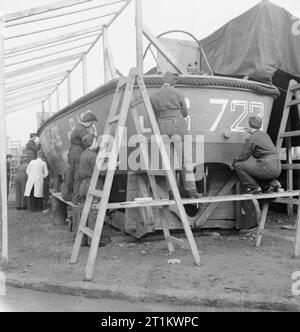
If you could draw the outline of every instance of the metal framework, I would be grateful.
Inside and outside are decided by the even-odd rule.
[[[57,103],[57,109],[60,109],[61,102],[60,97],[60,85],[67,80],[68,102],[72,102],[71,73],[80,64],[82,64],[82,81],[84,94],[88,93],[88,76],[87,55],[93,48],[99,39],[103,36],[102,23],[99,26],[99,20],[108,28],[128,6],[131,0],[112,0],[108,1],[90,0],[64,0],[58,2],[19,12],[0,17],[0,146],[1,211],[2,231],[2,248],[1,253],[2,263],[8,262],[8,238],[7,215],[6,158],[6,115],[23,110],[37,104],[41,103],[43,115],[45,114],[46,104],[48,100],[48,110],[52,109],[52,102],[51,97],[56,93]],[[53,26],[43,29],[39,29],[39,21],[55,23],[55,19],[63,17],[69,18],[85,12],[101,10],[102,7],[113,9],[109,12],[104,12],[87,19],[71,19],[67,24]],[[39,35],[48,31],[68,29],[81,24],[89,24],[89,27],[48,38],[38,39]],[[106,35],[106,40],[103,48],[111,79],[116,76],[116,70],[114,66]],[[32,35],[36,36],[37,41],[8,48],[3,47],[5,42]],[[6,34],[11,27],[21,28],[25,25],[29,25],[36,29],[28,33],[20,33],[13,35]],[[97,25],[92,26],[89,22],[93,23],[98,21]],[[54,47],[61,47],[59,49],[51,51]],[[107,16],[109,22],[103,22]],[[25,68],[23,63],[29,63]],[[64,53],[70,55],[59,56]],[[81,48],[82,52],[76,53]],[[43,54],[37,52],[48,52]],[[64,12],[59,11],[64,9]]]
[[[7,263],[8,257],[6,175],[6,163],[5,159],[6,149],[6,128],[5,120],[6,114],[17,112],[41,102],[42,111],[45,115],[46,103],[48,104],[48,111],[52,112],[52,97],[56,94],[56,101],[57,109],[60,109],[60,87],[66,80],[68,104],[72,102],[72,89],[71,74],[81,63],[82,67],[82,74],[83,94],[88,93],[88,76],[87,55],[95,46],[99,40],[103,37],[103,50],[105,81],[123,75],[116,69],[108,39],[108,30],[111,26],[132,1],[130,0],[113,0],[102,2],[98,0],[65,0],[58,2],[8,15],[0,18],[0,150],[1,193],[2,201],[2,261]],[[186,70],[177,61],[174,57],[151,32],[143,23],[142,16],[142,0],[135,0],[136,24],[136,56],[138,73],[143,73],[143,41],[144,35],[179,73],[186,74]],[[52,26],[41,30],[37,29],[31,32],[7,36],[4,32],[4,24],[6,25],[5,32],[11,28],[35,23],[38,28],[38,21],[54,21],[56,17],[72,16],[76,14],[109,6],[114,6],[113,11],[87,19],[75,20],[63,25]],[[75,25],[103,19],[109,17],[108,21],[94,26],[71,32],[25,44],[4,49],[4,39],[7,43],[19,38],[33,35],[37,36],[42,33],[54,30],[69,28]],[[22,56],[51,49],[57,46],[63,49],[43,55],[38,54],[22,60]],[[37,63],[36,62],[49,56],[53,57],[65,52],[72,52],[72,54]],[[64,45],[94,37],[90,42],[81,42],[82,44],[65,47]],[[24,63],[34,63],[11,71],[5,70],[5,63],[7,68],[20,65]],[[86,46],[86,50],[79,53],[73,51]],[[69,11],[59,12],[61,10],[69,7]],[[44,72],[42,77],[34,74]],[[34,76],[27,77],[33,72]],[[89,5],[86,7],[79,7],[83,5]],[[10,61],[13,57],[18,59]],[[119,5],[118,9],[114,8]]]

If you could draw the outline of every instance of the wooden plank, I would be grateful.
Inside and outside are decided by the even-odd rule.
[[[300,170],[300,164],[282,164],[282,169],[285,170]]]
[[[158,186],[156,180],[154,176],[150,174],[149,169],[149,155],[147,147],[145,142],[142,142],[141,145],[142,157],[144,162],[147,167],[147,173],[150,184],[153,194],[154,199],[158,199],[157,200],[161,199],[160,195],[159,194]],[[165,239],[169,252],[170,253],[174,252],[175,248],[173,243],[170,239],[170,234],[168,221],[166,217],[166,211],[163,209],[159,209],[159,215],[161,226],[162,227]],[[133,110],[132,111],[132,116],[134,121],[137,134],[142,135],[142,131],[138,117],[137,110],[135,109]]]
[[[92,21],[92,20],[96,20],[110,16],[117,14],[115,13],[117,12],[114,12],[103,15],[97,16],[98,17],[93,17],[86,19],[57,26],[40,30],[37,30],[29,32],[16,35],[9,36],[5,38],[5,40],[9,40],[33,35],[51,31],[72,26],[78,24],[80,24]]]
[[[80,226],[80,231],[83,232],[83,233],[91,238],[93,238],[93,236],[94,232],[92,230],[85,226]]]
[[[1,253],[2,263],[5,264],[8,262],[8,226],[7,203],[7,180],[6,157],[6,121],[5,98],[4,75],[4,29],[3,18],[0,14],[0,167],[1,205],[1,209],[2,241],[2,248]]]
[[[38,51],[33,49],[38,48],[39,48],[39,47],[63,41],[64,45],[66,43],[77,41],[76,40],[67,40],[77,37],[82,36],[86,36],[83,38],[88,38],[89,34],[96,35],[92,33],[99,32],[101,32],[102,28],[98,26],[95,27],[92,27],[87,29],[79,30],[71,33],[63,34],[57,37],[54,37],[42,40],[37,42],[25,44],[20,46],[10,48],[5,50],[5,55],[8,55],[17,53],[28,50],[32,50],[33,51],[31,52]],[[53,45],[51,45],[51,47],[55,47],[61,45],[61,43]],[[41,48],[42,49],[37,49],[40,50],[44,49],[46,48]],[[22,54],[19,55],[23,55],[23,52]]]
[[[47,84],[53,81],[54,81],[58,82],[66,73],[66,71],[62,71],[55,74],[50,75],[37,79],[32,80],[30,81],[26,81],[20,84],[13,85],[6,88],[5,91],[6,93],[16,91],[21,90],[25,88],[31,87],[34,85],[40,85],[43,83],[47,83]]]
[[[126,0],[125,3],[119,10],[111,19],[111,20],[106,24],[109,28],[114,22],[121,14],[127,7],[131,2],[133,0]],[[96,38],[92,44],[88,49],[86,52],[87,55],[93,48],[97,43],[99,39],[103,36],[103,32],[101,32]],[[72,67],[71,71],[75,70],[80,63],[81,61],[80,59],[79,61],[75,63],[76,64]]]
[[[300,89],[300,83],[296,84],[293,85],[293,87],[292,85],[290,89],[293,91],[298,90]]]
[[[135,3],[135,15],[136,35],[136,54],[137,68],[140,73],[143,73],[144,70],[143,65],[143,15],[142,4],[141,0],[136,0]]]
[[[265,202],[263,205],[262,212],[259,225],[258,228],[257,238],[256,243],[256,247],[259,247],[261,244],[262,239],[263,231],[264,230],[267,217],[267,215],[269,208],[269,202]]]
[[[115,4],[121,3],[125,1],[126,0],[119,0],[115,1],[111,1],[107,3],[102,3],[95,6],[84,8],[82,8],[78,10],[74,10],[66,12],[59,14],[56,13],[55,15],[46,16],[31,20],[22,21],[17,23],[13,22],[14,23],[8,23],[7,22],[6,27],[11,27],[20,25],[27,24],[35,22],[39,22],[45,20],[56,18],[64,16],[73,15],[77,13],[81,13],[83,12],[92,10],[97,9],[103,7],[109,6]]]
[[[91,2],[93,0],[65,0],[63,1],[57,2],[38,7],[12,13],[5,16],[5,22],[8,22],[13,21],[40,14],[65,8],[76,5],[82,4],[87,2]]]
[[[154,43],[153,44],[157,49],[172,66],[175,70],[176,70],[181,74],[188,74],[186,69],[180,65],[178,61],[176,59],[171,52],[168,51],[165,47],[152,33],[144,24],[143,27],[143,32],[144,34],[150,42]]]
[[[56,86],[50,85],[52,86],[47,87],[43,87],[38,90],[28,91],[27,91],[24,93],[14,94],[5,98],[6,103],[8,103],[12,101],[19,101],[25,98],[33,98],[37,96],[38,94],[40,97],[41,93],[42,95],[46,94]]]
[[[23,107],[28,104],[31,104],[32,102],[39,101],[43,100],[47,95],[47,93],[43,94],[42,94],[30,99],[31,100],[24,100],[17,103],[10,104],[6,104],[6,113],[11,113],[12,109],[15,109],[15,107],[23,106]]]
[[[29,103],[20,103],[18,106],[14,107],[6,108],[6,113],[7,115],[13,113],[23,111],[31,106],[33,106],[38,104],[42,101],[39,99],[38,100],[27,102]]]
[[[107,56],[108,38],[108,28],[105,24],[103,27],[103,55],[104,73],[104,83],[106,83],[111,79],[109,65]]]
[[[42,63],[26,67],[13,71],[6,72],[5,74],[5,78],[8,79],[14,77],[15,77],[29,73],[58,65],[67,62],[73,61],[81,57],[85,53],[79,52],[81,53],[78,53],[59,58],[52,60],[47,61]]]
[[[219,204],[218,202],[214,202],[210,204],[205,208],[205,209],[198,219],[195,222],[196,226],[200,226],[205,223],[210,216],[215,210],[218,206]],[[229,179],[229,180],[221,190],[218,194],[218,196],[223,196],[227,194],[233,187],[237,182],[237,180],[236,176],[233,177]]]
[[[300,130],[296,130],[298,131],[287,131],[284,133],[279,136],[283,138],[288,137],[293,137],[300,136]]]
[[[49,85],[42,85],[38,87],[40,88],[35,87],[33,88],[29,86],[27,89],[19,90],[8,93],[6,93],[6,97],[17,96],[19,96],[25,93],[28,95],[28,94],[33,93],[33,94],[37,92],[45,91],[49,89],[52,89],[58,84],[55,82]]]
[[[274,203],[288,204],[289,203],[294,205],[298,205],[298,201],[297,199],[287,198],[278,198],[274,200]]]
[[[290,106],[299,105],[300,103],[300,99],[296,98],[298,99],[293,100],[288,102],[287,105]]]
[[[238,201],[244,201],[257,199],[258,200],[270,199],[282,197],[292,197],[299,196],[300,192],[299,190],[289,191],[275,193],[265,194],[254,194],[256,195],[248,194],[244,194],[239,196],[233,195],[222,196],[206,197],[199,198],[193,199],[182,199],[183,205],[190,204],[195,204],[200,203],[204,204],[215,203],[221,202],[219,203]],[[108,203],[108,209],[133,208],[145,206],[159,207],[160,206],[173,206],[177,203],[173,200],[165,200],[159,200],[161,201],[154,200],[150,202],[138,202],[134,201],[130,202],[114,203]]]

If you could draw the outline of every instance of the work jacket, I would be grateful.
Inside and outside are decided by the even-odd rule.
[[[85,148],[82,141],[83,137],[89,134],[88,129],[81,124],[80,124],[72,131],[70,139],[70,147],[68,157],[71,168],[75,164],[79,163],[80,157]]]
[[[45,163],[42,159],[38,158],[39,159],[33,160],[31,161],[28,166],[26,172],[28,176],[28,180],[27,180],[25,192],[24,196],[29,197],[31,193],[33,186],[34,188],[34,197],[39,198],[43,198],[43,192],[44,180],[48,175],[49,174],[46,162]]]
[[[89,149],[87,149],[81,154],[79,168],[79,173],[82,178],[91,178],[93,173],[94,168],[96,163],[97,156],[97,152],[95,150]]]
[[[166,85],[164,85],[156,92],[150,97],[151,103],[155,114],[157,118],[164,115],[165,111],[166,112],[174,111],[174,117],[181,113],[182,116],[185,117],[188,115],[186,104],[184,97],[182,93],[179,89]]]
[[[242,151],[238,158],[235,159],[234,162],[240,162],[248,160],[252,155],[256,159],[279,159],[279,157],[276,148],[268,134],[263,132],[259,130],[257,130],[249,136],[245,141]]]

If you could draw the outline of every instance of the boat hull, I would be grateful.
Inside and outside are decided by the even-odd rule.
[[[178,86],[184,94],[189,111],[187,122],[193,145],[193,158],[196,168],[196,177],[198,189],[208,195],[217,195],[231,178],[232,174],[228,167],[233,159],[240,153],[242,146],[247,135],[243,128],[247,126],[249,116],[260,116],[263,121],[263,131],[267,131],[274,99],[278,94],[277,88],[257,83],[242,80],[218,77],[189,77],[180,77]],[[87,111],[91,111],[98,117],[98,122],[91,129],[98,137],[103,134],[117,82],[113,81],[77,101],[58,113],[43,124],[39,131],[40,140],[51,167],[56,175],[61,176],[67,164],[70,134],[80,121],[81,116]],[[136,132],[131,109],[127,121],[126,130],[121,153],[126,161],[118,171],[117,179],[114,183],[110,200],[115,201],[129,200],[139,195],[129,175],[131,171],[138,171],[130,166],[130,156],[140,147],[135,138]],[[154,224],[145,213],[135,209],[127,211],[120,219],[120,213],[115,214],[116,219],[111,222],[116,226],[135,236],[140,237],[150,232],[161,228],[158,218],[154,218]],[[199,224],[193,217],[195,213],[192,207],[189,212],[191,216],[190,222],[192,227],[202,227],[233,228],[236,221],[236,206],[230,202],[219,206],[209,217],[209,221]],[[136,108],[140,123],[144,134],[148,139],[151,134],[150,122],[144,107],[141,103]],[[162,83],[161,77],[145,77],[145,82],[150,96],[159,89]],[[175,215],[170,213],[169,218],[170,228],[182,228],[180,221]],[[134,97],[140,96],[137,86],[134,91]],[[228,193],[235,194],[235,188],[231,188]]]

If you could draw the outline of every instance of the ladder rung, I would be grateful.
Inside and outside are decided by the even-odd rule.
[[[281,138],[288,137],[293,137],[300,136],[300,130],[296,130],[298,131],[289,131],[285,132],[280,135]]]
[[[290,87],[291,92],[292,91],[298,90],[299,89],[300,91],[300,84],[296,84]]]
[[[101,198],[103,193],[103,191],[101,190],[94,189],[90,189],[89,193],[94,196]]]
[[[119,121],[120,117],[120,115],[119,114],[114,116],[108,120],[108,123],[111,124],[115,122]]]
[[[287,102],[287,106],[291,106],[300,104],[300,99],[297,99]]]
[[[85,234],[91,238],[93,238],[93,236],[94,232],[89,228],[85,226],[80,226],[80,231],[81,231]]]

